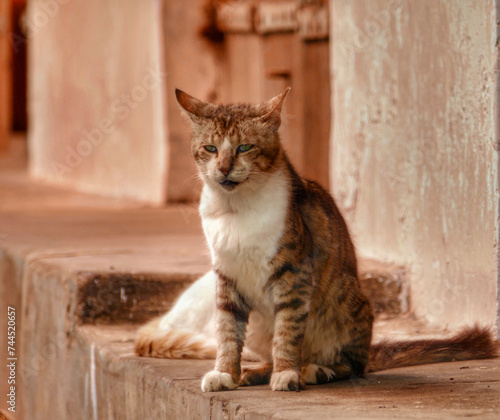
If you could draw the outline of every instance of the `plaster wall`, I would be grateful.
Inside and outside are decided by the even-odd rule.
[[[497,316],[498,238],[498,150],[495,101],[496,87],[496,17],[494,1],[412,0],[332,0],[330,9],[332,90],[331,173],[332,191],[349,222],[361,255],[383,261],[407,265],[411,274],[410,291],[412,310],[433,323],[454,326],[476,322],[493,326]]]
[[[29,93],[28,99],[30,119],[29,135],[30,171],[37,178],[69,186],[79,190],[111,196],[128,197],[154,203],[162,203],[165,199],[168,168],[165,115],[164,87],[166,76],[162,69],[161,32],[161,1],[126,0],[30,0],[27,15],[29,46]]]

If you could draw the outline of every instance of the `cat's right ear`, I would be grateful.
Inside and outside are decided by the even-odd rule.
[[[279,129],[281,122],[281,111],[285,100],[287,96],[291,89],[289,86],[284,91],[270,100],[263,104],[264,109],[266,113],[262,116],[258,118],[262,121],[269,125],[275,132]]]
[[[179,104],[185,112],[193,122],[198,123],[204,118],[207,118],[210,110],[214,105],[204,102],[186,93],[179,89],[176,89],[175,92],[176,98]]]

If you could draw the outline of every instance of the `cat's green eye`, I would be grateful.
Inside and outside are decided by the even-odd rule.
[[[240,153],[248,151],[253,148],[253,145],[251,144],[243,144],[239,146],[238,145],[237,152]]]
[[[207,145],[203,147],[208,151],[212,153],[214,153],[218,150],[217,149],[215,146],[211,145]]]

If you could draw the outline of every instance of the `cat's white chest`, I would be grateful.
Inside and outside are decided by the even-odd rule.
[[[202,197],[200,208],[204,230],[210,249],[214,267],[236,282],[238,290],[254,308],[269,306],[263,293],[265,284],[272,273],[268,262],[275,256],[279,241],[283,233],[289,198],[288,186],[285,179],[277,176],[256,192],[249,190],[243,190],[240,197],[236,194],[229,196],[217,192],[205,187]]]

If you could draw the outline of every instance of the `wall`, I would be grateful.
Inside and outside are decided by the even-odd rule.
[[[30,124],[28,136],[31,172],[35,177],[81,190],[110,196],[129,197],[159,204],[165,200],[168,153],[165,137],[165,122],[164,85],[166,76],[162,69],[160,0],[106,0],[31,0],[28,7],[29,67],[29,108]]]
[[[494,1],[410,0],[331,0],[332,127],[331,142],[331,180],[333,192],[347,217],[362,255],[384,261],[407,265],[411,272],[411,303],[415,312],[432,322],[452,326],[474,322],[491,325],[495,322],[497,307],[498,247],[498,164],[495,99],[496,85],[496,18]]]

